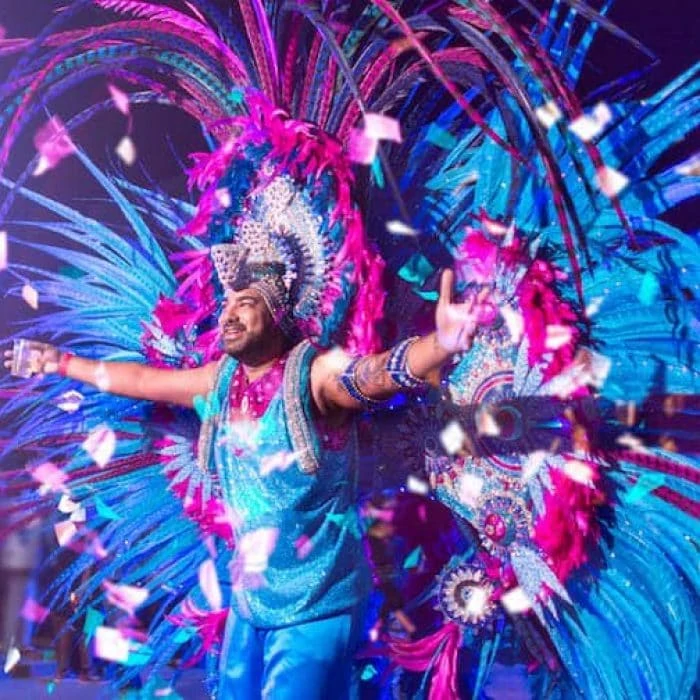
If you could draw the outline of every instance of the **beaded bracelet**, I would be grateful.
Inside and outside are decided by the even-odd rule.
[[[416,376],[410,369],[408,365],[408,350],[419,338],[419,336],[415,336],[401,342],[392,349],[387,360],[387,370],[393,382],[398,386],[404,389],[413,390],[425,387],[426,381]]]
[[[71,359],[76,356],[70,352],[62,352],[59,361],[58,365],[57,372],[60,376],[65,377],[67,376],[68,366]]]
[[[368,408],[376,408],[385,404],[386,402],[382,400],[377,400],[367,396],[361,391],[358,385],[355,373],[357,365],[362,358],[356,358],[350,363],[345,371],[340,376],[341,383],[349,395],[364,406]]]

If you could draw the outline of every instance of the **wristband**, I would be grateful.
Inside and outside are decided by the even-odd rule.
[[[58,365],[57,372],[60,376],[65,377],[67,376],[68,366],[71,359],[76,356],[70,352],[62,352],[59,361]]]
[[[414,337],[404,340],[392,349],[387,361],[387,370],[393,382],[401,388],[411,390],[420,389],[426,385],[426,381],[413,374],[408,365],[408,349],[419,339],[418,335]]]

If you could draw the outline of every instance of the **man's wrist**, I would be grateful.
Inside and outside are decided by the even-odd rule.
[[[57,369],[57,373],[61,376],[64,377],[68,376],[68,372],[69,366],[71,359],[75,357],[74,353],[68,352],[61,352],[60,355]]]

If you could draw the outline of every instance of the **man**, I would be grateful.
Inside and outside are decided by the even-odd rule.
[[[124,396],[192,407],[205,396],[208,405],[217,407],[215,418],[206,420],[200,438],[198,459],[205,469],[212,462],[236,532],[236,555],[231,567],[236,611],[229,616],[222,652],[219,697],[342,698],[349,693],[352,653],[359,637],[366,580],[354,511],[353,479],[355,448],[352,414],[424,383],[453,353],[470,348],[484,304],[483,296],[458,305],[452,302],[453,272],[444,271],[436,311],[436,331],[428,336],[406,340],[389,351],[352,360],[340,351],[316,352],[308,339],[295,344],[288,322],[289,294],[275,266],[252,265],[242,274],[227,275],[221,265],[216,268],[227,295],[219,320],[224,359],[195,369],[180,370],[158,369],[135,363],[104,362],[78,357],[42,343],[33,343],[36,373],[56,372]],[[7,351],[5,366],[12,365],[12,352]]]

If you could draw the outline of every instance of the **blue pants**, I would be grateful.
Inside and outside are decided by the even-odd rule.
[[[220,662],[218,700],[300,700],[343,700],[356,694],[351,691],[352,679],[352,657],[360,638],[362,618],[360,614],[351,612],[319,620],[277,629],[259,629],[232,613],[228,617]]]

